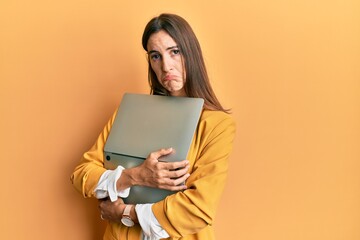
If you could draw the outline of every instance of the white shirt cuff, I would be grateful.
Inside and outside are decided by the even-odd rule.
[[[142,229],[144,236],[143,234],[143,239],[146,240],[154,240],[164,238],[168,238],[169,234],[163,229],[156,218],[151,209],[153,204],[137,204],[135,207],[138,219]]]
[[[130,188],[124,189],[126,190],[117,191],[117,189],[116,184],[122,173],[124,169],[122,166],[118,166],[115,170],[106,170],[102,175],[95,190],[94,190],[96,198],[100,199],[104,198],[109,197],[112,202],[117,201],[118,197],[125,198],[129,196]]]

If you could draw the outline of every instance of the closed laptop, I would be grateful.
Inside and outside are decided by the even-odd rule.
[[[202,110],[204,101],[200,98],[177,97],[139,94],[125,93],[121,102],[111,130],[104,149],[105,165],[106,169],[115,169],[119,164],[125,168],[130,168],[141,164],[147,157],[151,153],[163,148],[174,148],[174,153],[160,158],[159,161],[180,161],[186,159]],[[161,200],[174,192],[166,190],[140,186],[132,186],[129,197],[124,199],[124,203],[153,203]]]

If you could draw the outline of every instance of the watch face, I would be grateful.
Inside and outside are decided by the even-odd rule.
[[[127,216],[123,216],[121,220],[121,221],[125,226],[130,227],[134,226],[134,222],[128,217]]]

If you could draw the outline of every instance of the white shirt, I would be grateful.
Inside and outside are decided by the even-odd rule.
[[[143,232],[142,240],[156,240],[162,238],[168,238],[169,236],[167,232],[162,228],[152,211],[152,204],[137,204],[135,207],[137,216]],[[122,166],[118,166],[115,170],[106,170],[102,175],[95,190],[95,194],[96,198],[101,199],[109,197],[112,202],[116,201],[119,197],[124,198],[128,197],[130,192],[130,188],[121,191],[117,191],[116,184],[117,181],[120,177],[124,168]]]

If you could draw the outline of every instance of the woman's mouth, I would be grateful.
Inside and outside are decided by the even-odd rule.
[[[174,75],[166,75],[163,79],[163,81],[167,81],[175,79],[177,77]]]

